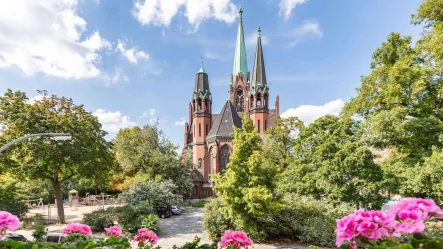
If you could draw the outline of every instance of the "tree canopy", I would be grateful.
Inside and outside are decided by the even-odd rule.
[[[112,164],[114,157],[111,152],[110,144],[104,138],[107,133],[103,130],[97,118],[89,112],[85,111],[83,105],[75,105],[71,99],[49,95],[44,91],[39,91],[43,99],[31,103],[24,92],[8,90],[0,100],[0,123],[6,127],[1,134],[0,139],[4,143],[28,134],[43,133],[70,133],[73,138],[69,141],[56,141],[43,137],[36,138],[28,141],[24,141],[7,149],[2,160],[3,167],[9,172],[19,177],[27,176],[31,179],[39,179],[51,182],[55,193],[58,206],[58,216],[61,223],[65,222],[62,204],[61,183],[77,175],[91,178],[108,172],[108,166]]]

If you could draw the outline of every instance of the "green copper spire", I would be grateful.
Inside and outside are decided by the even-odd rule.
[[[242,21],[242,15],[243,11],[241,5],[240,7],[239,14],[239,18],[238,29],[236,45],[234,61],[233,74],[231,85],[235,83],[236,76],[237,76],[239,72],[243,73],[243,78],[244,76],[245,81],[247,81],[248,73],[247,60],[245,43],[244,36]]]

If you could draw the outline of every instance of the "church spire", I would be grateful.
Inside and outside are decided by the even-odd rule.
[[[252,92],[256,92],[259,89],[265,90],[267,87],[267,82],[266,77],[264,60],[262,48],[261,37],[261,30],[259,26],[257,30],[258,34],[256,50],[254,64],[252,76],[251,88]]]
[[[234,61],[233,74],[231,85],[232,84],[236,83],[235,82],[236,77],[240,71],[242,73],[246,83],[248,75],[248,73],[246,50],[244,36],[242,20],[242,15],[243,11],[241,5],[240,7],[239,14],[239,18],[238,29],[236,45]]]

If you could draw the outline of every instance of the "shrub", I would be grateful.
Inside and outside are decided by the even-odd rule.
[[[135,233],[140,226],[146,218],[151,212],[149,208],[145,206],[141,206],[136,208],[135,208],[128,205],[120,207],[110,207],[104,210],[97,210],[91,213],[84,215],[83,223],[89,225],[92,231],[99,232],[103,232],[105,228],[113,225],[114,216],[118,217],[119,226],[125,231],[131,233]],[[149,223],[153,227],[155,223]],[[158,228],[158,221],[157,223],[157,230]]]
[[[38,242],[42,242],[44,239],[47,233],[48,228],[44,228],[46,227],[42,225],[35,225],[34,230],[32,234],[33,238],[34,236],[34,241]]]
[[[41,225],[45,225],[46,223],[44,216],[41,214],[35,214],[34,216],[26,217],[21,219],[22,223],[22,228],[25,229],[32,229],[33,227],[32,222],[34,222],[34,226]]]
[[[202,208],[206,206],[204,205],[210,201],[211,200],[199,200],[195,202],[191,202],[191,206],[193,207]]]
[[[142,220],[141,227],[145,228],[152,231],[157,232],[158,230],[159,222],[159,218],[158,216],[153,214],[149,214]]]
[[[219,240],[226,230],[234,229],[232,219],[228,218],[223,215],[220,209],[222,204],[220,200],[216,198],[206,202],[206,204],[204,207],[204,219],[203,224],[204,228],[208,231],[209,236],[214,240]]]

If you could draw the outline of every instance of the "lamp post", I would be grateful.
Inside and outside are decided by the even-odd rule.
[[[6,149],[11,146],[23,140],[28,139],[34,137],[48,137],[54,140],[61,141],[71,140],[72,136],[71,134],[67,133],[38,133],[36,134],[32,134],[23,136],[8,143],[0,148],[0,153],[1,153]]]

